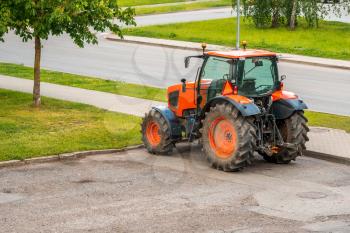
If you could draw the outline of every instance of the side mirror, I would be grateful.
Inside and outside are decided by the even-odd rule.
[[[184,79],[181,79],[182,85],[182,92],[186,92],[186,81],[188,80]]]
[[[280,79],[281,83],[284,79],[285,81],[287,77],[286,75],[282,75]]]

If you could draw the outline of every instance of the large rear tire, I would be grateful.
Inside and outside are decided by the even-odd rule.
[[[254,152],[256,145],[256,131],[254,127],[252,119],[250,118],[243,117],[237,109],[231,103],[225,103],[221,104],[218,104],[210,109],[210,111],[206,113],[205,119],[203,120],[202,137],[203,150],[209,163],[214,168],[225,171],[237,171],[250,164],[254,156]]]
[[[276,154],[272,156],[269,156],[265,154],[262,154],[263,158],[268,162],[280,164],[287,164],[294,160],[299,156],[302,156],[303,152],[306,148],[305,143],[310,140],[306,134],[310,131],[307,125],[308,119],[304,116],[304,112],[298,111],[293,114],[290,118],[283,120],[277,122],[278,127],[285,142],[297,145],[297,148],[285,148],[280,151]]]
[[[142,128],[142,140],[146,148],[150,153],[155,154],[167,154],[171,152],[174,146],[171,140],[170,135],[170,127],[167,122],[165,118],[156,110],[152,109],[148,114],[146,114],[141,126]]]

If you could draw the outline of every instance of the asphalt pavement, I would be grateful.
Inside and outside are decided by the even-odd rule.
[[[99,46],[87,45],[84,49],[80,49],[69,40],[67,34],[59,38],[52,38],[48,41],[44,42],[42,66],[47,69],[92,76],[108,79],[117,80],[160,87],[165,87],[179,82],[181,78],[186,78],[189,80],[194,80],[199,63],[186,70],[184,67],[184,57],[198,53],[198,52],[184,50],[115,42],[105,40],[101,35]],[[317,111],[345,115],[350,115],[350,92],[348,91],[350,86],[350,71],[345,70],[287,63],[280,62],[280,74],[287,74],[286,89],[295,92],[304,99],[312,110]],[[16,35],[9,34],[5,37],[6,43],[0,43],[0,61],[27,65],[32,67],[33,61],[34,47],[32,43],[23,43]]]
[[[330,232],[345,233],[350,231],[350,174],[348,166],[326,162],[310,158],[301,158],[289,165],[281,165],[269,164],[259,159],[251,166],[238,173],[227,173],[211,169],[203,159],[197,147],[188,148],[182,146],[170,156],[151,156],[143,149],[114,154],[88,157],[84,159],[50,163],[34,164],[20,167],[0,169],[0,220],[1,232],[169,232],[233,232],[237,233],[274,232]]]
[[[207,20],[213,19],[228,18],[236,15],[236,11],[229,7],[224,8],[216,8],[204,10],[188,11],[161,14],[157,15],[137,16],[136,21],[138,26],[142,26],[160,24],[176,23]],[[341,22],[350,23],[350,15],[343,9],[340,10],[341,15],[340,17],[336,15],[332,12],[329,12],[325,19],[331,21],[337,21]]]

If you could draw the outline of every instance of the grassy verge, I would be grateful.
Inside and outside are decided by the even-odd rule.
[[[219,7],[230,6],[231,4],[231,0],[216,0],[218,1],[202,2],[197,2],[186,4],[180,3],[176,5],[166,6],[143,7],[138,7],[135,9],[137,15],[155,14],[164,13],[168,13],[182,11],[187,11],[205,9]]]
[[[134,84],[130,84],[122,82],[109,81],[76,75],[44,70],[42,74],[42,80],[45,82],[70,86],[87,89],[107,92],[141,98],[159,101],[166,101],[166,90]],[[340,129],[344,130],[350,133],[350,117],[307,111],[305,115],[309,118],[311,126],[316,126]],[[32,79],[33,72],[31,68],[18,65],[0,63],[0,74],[12,76],[21,78]]]
[[[350,117],[348,116],[342,116],[331,114],[322,113],[316,112],[306,111],[306,116],[309,120],[309,124],[312,126],[316,126],[329,128],[340,129],[344,130],[349,133],[350,133]]]
[[[81,88],[93,90],[128,96],[153,100],[162,101],[166,101],[166,91],[163,89],[140,85],[127,83],[118,81],[113,81],[83,76],[78,75],[46,70],[42,70],[42,75],[41,80],[45,82]],[[33,80],[33,68],[14,64],[0,63],[0,74],[5,75],[22,78]]]
[[[266,49],[278,52],[291,53],[312,56],[350,60],[350,24],[337,22],[333,22],[321,21],[320,28],[316,29],[307,28],[304,20],[299,19],[299,26],[295,31],[291,31],[283,27],[274,29],[270,28],[264,29],[257,29],[252,22],[242,19],[241,38],[248,41],[249,47]],[[129,35],[178,40],[198,42],[205,42],[213,44],[224,45],[233,47],[235,43],[235,34],[234,27],[236,19],[231,17],[230,19],[221,19],[196,22],[171,24],[167,25],[159,25],[126,29],[125,32]]]
[[[168,3],[183,2],[187,0],[118,0],[118,4],[123,7],[134,6],[148,5],[159,4]]]
[[[43,98],[43,106],[39,109],[35,109],[31,107],[32,99],[32,95],[15,92],[0,89],[0,100],[1,104],[0,113],[0,161],[19,159],[77,151],[98,149],[119,148],[140,143],[139,124],[141,120],[137,117],[105,111],[89,106],[80,104],[56,100],[47,98]]]

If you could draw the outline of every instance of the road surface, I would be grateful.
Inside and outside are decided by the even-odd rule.
[[[48,41],[44,42],[43,57],[43,67],[48,69],[99,77],[109,79],[162,87],[166,87],[171,84],[178,83],[181,78],[186,78],[189,80],[194,80],[196,72],[196,67],[194,66],[187,70],[184,67],[184,57],[188,55],[192,55],[197,52],[176,49],[172,49],[149,46],[142,46],[133,44],[112,42],[104,40],[101,36],[99,46],[88,45],[83,49],[78,48],[69,40],[67,36],[63,36],[59,38],[52,38]],[[350,92],[348,91],[350,87],[350,71],[346,70],[319,67],[286,63],[280,63],[281,74],[287,74],[286,89],[297,93],[307,102],[310,108],[315,111],[326,112],[344,115],[350,115]],[[27,65],[32,67],[34,47],[32,43],[24,43],[13,34],[9,34],[5,37],[6,43],[0,43],[0,61]]]
[[[140,16],[136,17],[136,21],[139,26],[152,25],[159,24],[176,23],[185,22],[198,21],[214,19],[227,18],[231,17],[236,15],[235,11],[232,10],[232,8],[216,8],[212,9],[195,11],[188,11],[182,12],[170,13],[155,15]],[[340,17],[331,12],[325,18],[325,20],[333,21],[337,21],[341,22],[350,23],[350,15],[346,13],[346,11],[342,9],[341,11],[342,15]]]
[[[210,168],[200,155],[198,148],[192,148],[191,152],[180,146],[181,153],[176,152],[171,156],[151,156],[142,149],[111,155],[94,156],[81,160],[31,165],[15,168],[0,169],[0,218],[1,232],[152,232],[233,232],[237,233],[274,232],[332,232],[343,233],[350,232],[350,174],[348,166],[307,158],[301,158],[289,165],[272,165],[259,160],[253,165],[238,173],[225,173]]]

